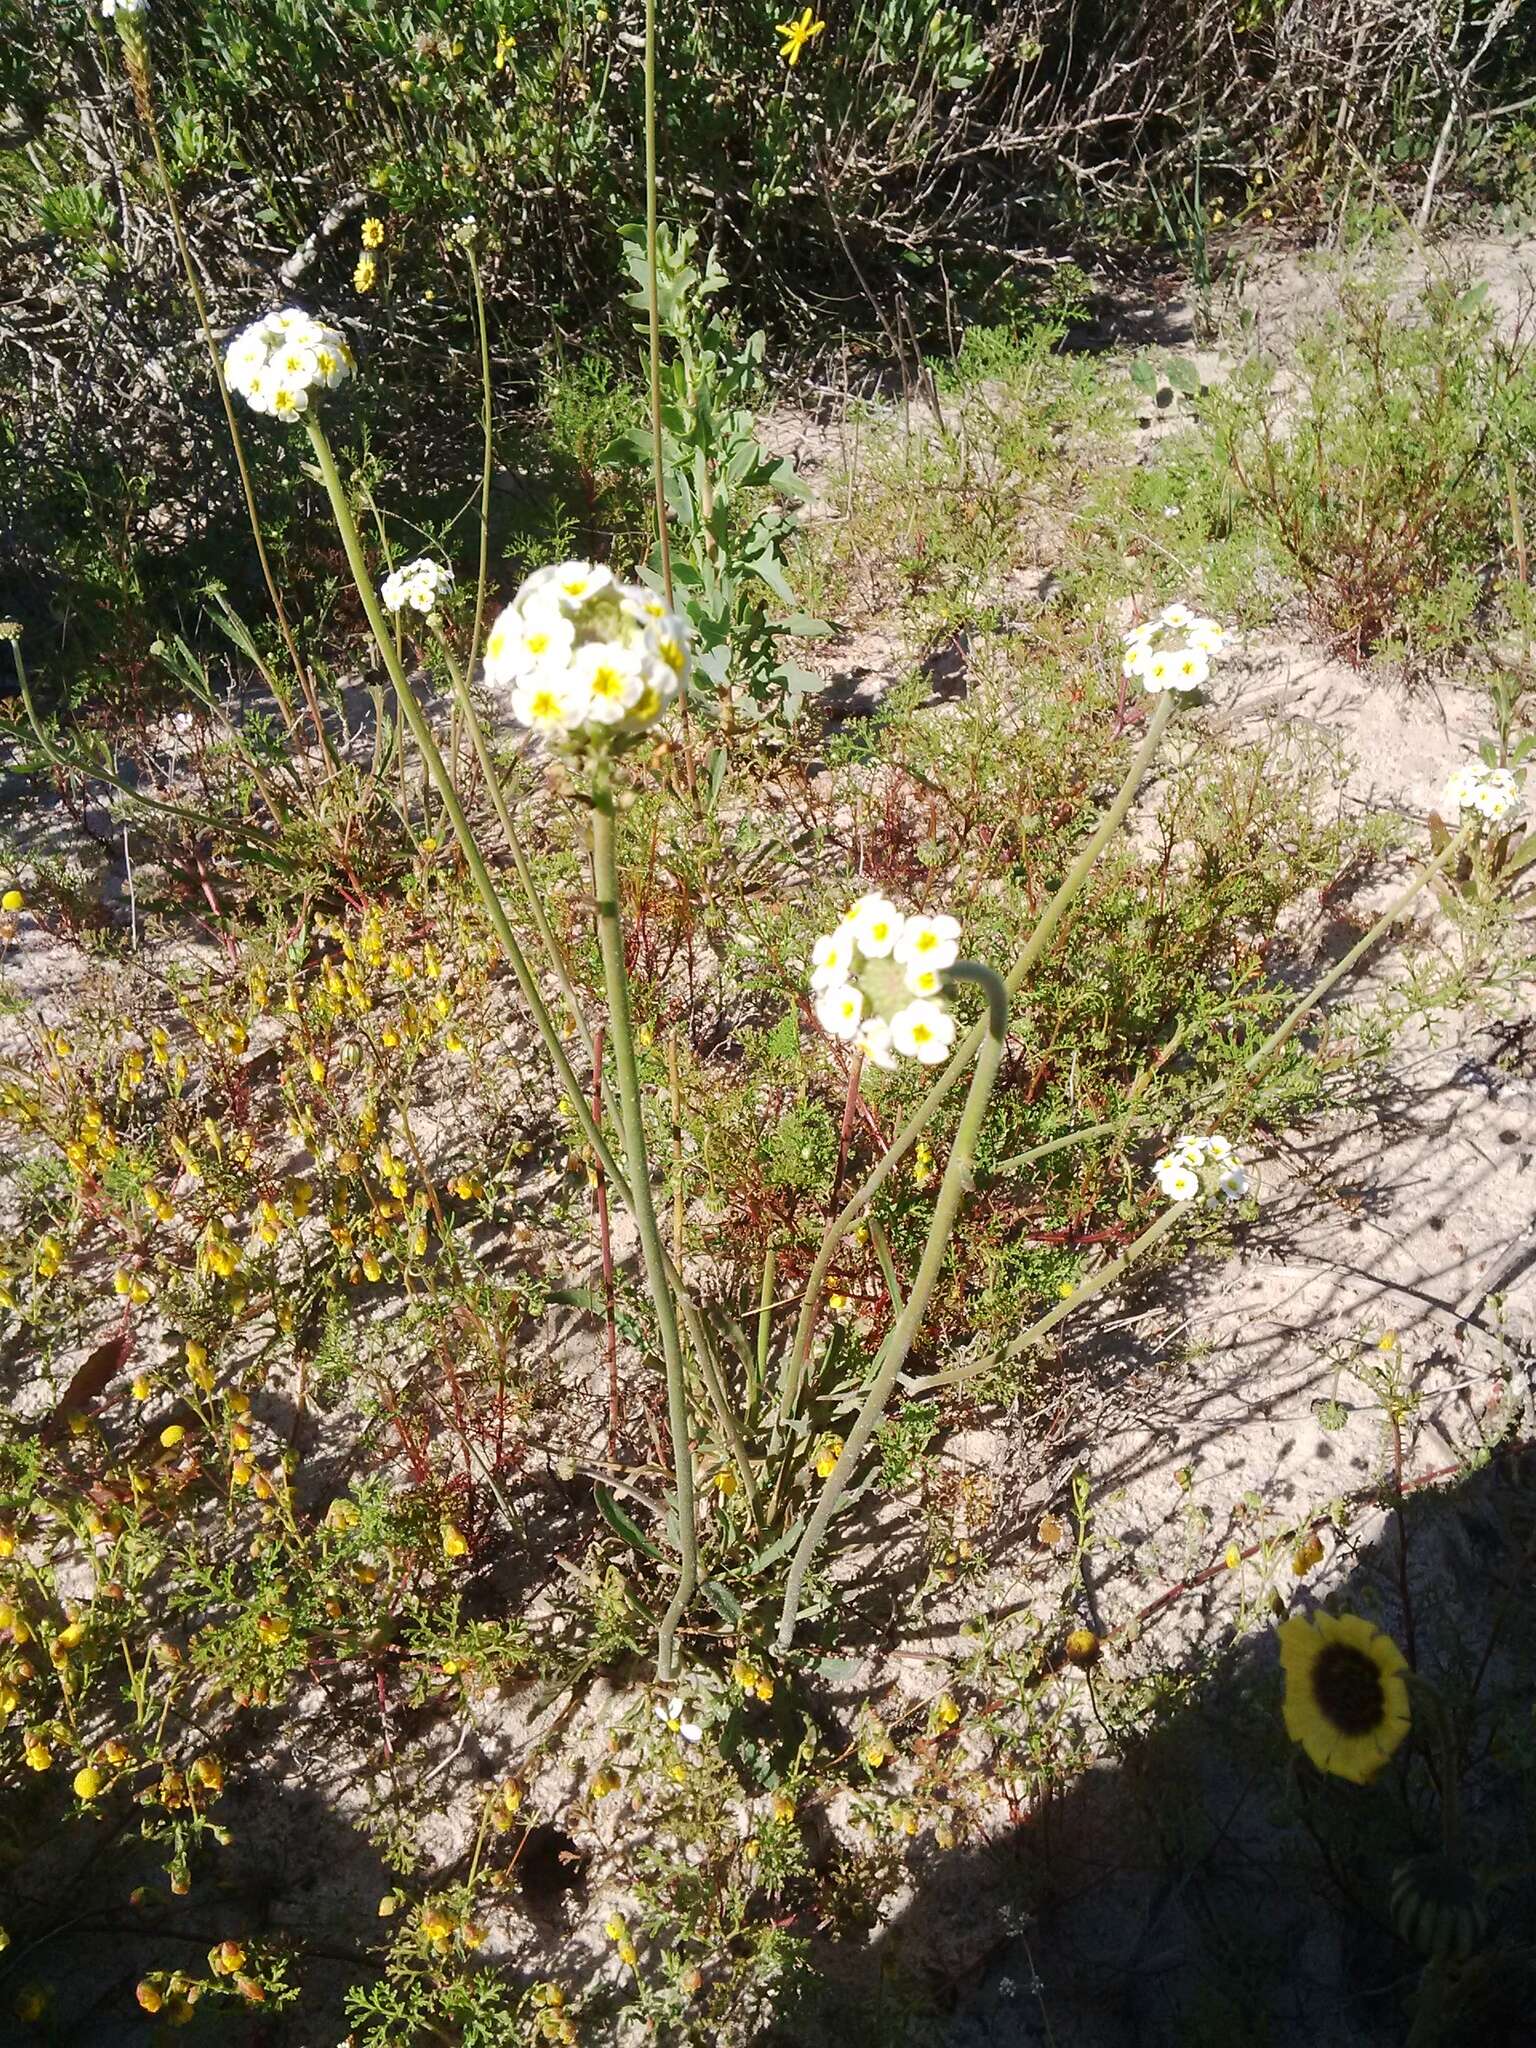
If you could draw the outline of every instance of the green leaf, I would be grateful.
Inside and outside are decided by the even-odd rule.
[[[641,1554],[655,1561],[664,1562],[664,1553],[642,1531],[609,1491],[599,1483],[595,1483],[594,1492],[599,1512],[619,1536]]]
[[[733,1595],[717,1580],[708,1580],[701,1583],[700,1591],[727,1623],[735,1629],[741,1625],[742,1615],[740,1605]]]
[[[1175,391],[1192,400],[1200,396],[1201,386],[1197,368],[1183,358],[1170,357],[1165,366],[1165,378]]]
[[[791,1004],[783,1017],[768,1036],[764,1047],[768,1057],[783,1060],[796,1058],[799,1051],[799,1015],[797,1005]]]
[[[757,1576],[790,1552],[798,1542],[804,1526],[804,1516],[798,1518],[783,1534],[754,1557],[748,1567],[748,1575]]]

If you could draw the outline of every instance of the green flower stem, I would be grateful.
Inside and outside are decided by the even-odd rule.
[[[619,910],[614,798],[609,763],[601,758],[592,775],[592,853],[599,941],[608,1001],[609,1031],[635,1218],[664,1357],[675,1476],[675,1504],[680,1562],[679,1581],[658,1633],[658,1678],[666,1683],[673,1675],[675,1630],[695,1590],[697,1570],[693,1457],[683,1356],[667,1264],[651,1194],[639,1076],[634,1047],[623,936]]]
[[[632,1209],[633,1199],[623,1172],[586,1104],[586,1092],[574,1074],[557,1029],[530,970],[426,720],[410,686],[374,587],[358,530],[325,431],[312,410],[304,420],[359,596],[407,724],[444,802],[466,862],[497,939],[506,956],[585,1139],[600,1162],[618,1199]]]
[[[765,1254],[760,1289],[755,1351],[749,1386],[749,1417],[755,1421],[762,1388],[766,1381],[770,1353],[774,1290],[777,1266],[777,1251],[771,1243]]]
[[[583,1050],[590,1061],[593,1050],[592,1039],[578,1000],[565,956],[550,922],[511,816],[482,725],[472,699],[465,674],[458,665],[435,612],[426,619],[441,652],[466,727],[530,915],[544,945]]]
[[[658,191],[656,121],[656,0],[646,0],[644,31],[644,118],[650,421],[653,447],[653,482],[664,597],[669,610],[675,609],[664,474],[661,392],[661,348],[658,275]]]
[[[979,1022],[961,1041],[948,1065],[888,1147],[887,1151],[828,1227],[807,1282],[792,1343],[785,1357],[778,1410],[778,1427],[781,1433],[793,1415],[799,1397],[812,1331],[825,1285],[840,1244],[874,1194],[892,1174],[978,1051],[987,1027]],[[1004,983],[1009,998],[1016,994],[1083,886],[1106,845],[1121,826],[1157,750],[1175,707],[1172,693],[1162,694],[1116,796],[1047,907]]]
[[[905,1304],[876,1359],[872,1383],[793,1556],[775,1645],[780,1654],[787,1652],[792,1641],[806,1574],[894,1389],[937,1284],[962,1201],[974,1183],[975,1151],[1001,1061],[1007,1034],[1008,992],[1002,977],[978,963],[962,962],[949,969],[945,981],[969,982],[983,989],[988,1003],[973,1075],[956,1137],[934,1207],[922,1260]]]
[[[359,596],[407,724],[443,801],[477,890],[586,1141],[603,1168],[614,1195],[639,1222],[638,1197],[587,1105],[586,1093],[572,1069],[559,1034],[508,919],[504,907],[430,729],[410,687],[376,593],[354,517],[324,429],[313,410],[305,415],[305,423]],[[668,1287],[676,1297],[698,1360],[713,1362],[714,1352],[707,1331],[678,1274],[663,1252],[662,1263]],[[756,1498],[743,1450],[739,1461],[750,1499]],[[649,1188],[643,1196],[649,1208]]]
[[[1272,1061],[1318,1004],[1348,975],[1441,872],[1462,852],[1476,828],[1468,822],[1392,902],[1357,944],[1315,984],[1264,1043],[1243,1064],[1242,1075],[1257,1075]],[[1235,1092],[1235,1086],[1223,1100],[1223,1107]]]
[[[907,1384],[907,1392],[916,1395],[959,1384],[1009,1359],[1020,1356],[1087,1301],[1109,1288],[1144,1254],[1169,1232],[1183,1211],[1177,1203],[1161,1214],[1118,1258],[1092,1272],[1066,1301],[1060,1302],[994,1356]],[[1256,1076],[1274,1059],[1317,1005],[1344,979],[1464,846],[1474,828],[1468,824],[1399,894],[1361,940],[1305,994],[1271,1036],[1243,1063],[1242,1077]],[[1106,1134],[1116,1126],[1095,1126],[1004,1163],[1008,1168],[1018,1166],[1077,1139]],[[1218,1116],[1237,1092],[1235,1085],[1215,1108]]]
[[[118,24],[131,72],[135,50],[139,54],[137,104],[149,135],[160,189],[165,199],[180,260],[222,404],[260,566],[277,623],[307,707],[324,762],[334,770],[335,760],[308,669],[302,661],[271,566],[243,443],[198,276],[188,246],[162,146],[150,83],[151,75],[147,52],[132,16]]]
[[[1118,1257],[1089,1273],[1066,1299],[1060,1301],[1000,1351],[979,1361],[906,1383],[905,1392],[914,1395],[959,1384],[1024,1353],[1082,1305],[1113,1286],[1133,1264],[1170,1233],[1186,1212],[1184,1204],[1170,1204]]]
[[[479,654],[487,593],[491,486],[493,467],[493,385],[482,277],[472,243],[465,244],[471,276],[479,347],[482,394],[482,426],[483,454],[480,500],[480,539],[475,608],[466,673],[472,677]]]

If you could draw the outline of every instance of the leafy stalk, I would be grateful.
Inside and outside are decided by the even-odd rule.
[[[635,1053],[623,935],[619,912],[615,814],[610,765],[604,758],[594,770],[592,780],[592,853],[599,941],[608,1003],[608,1035],[612,1050],[621,1125],[643,1261],[663,1350],[674,1467],[675,1505],[680,1566],[679,1581],[659,1629],[658,1676],[664,1683],[673,1677],[676,1629],[698,1583],[694,1472],[683,1353],[664,1249],[652,1198],[638,1068]]]
[[[792,1643],[805,1577],[869,1439],[880,1420],[922,1323],[940,1274],[963,1199],[974,1183],[975,1151],[1004,1050],[1009,1000],[1005,982],[994,970],[976,963],[960,962],[947,971],[946,981],[970,982],[985,991],[987,1008],[970,1088],[935,1205],[921,1263],[904,1306],[876,1358],[873,1380],[796,1550],[789,1574],[776,1642],[782,1655]]]

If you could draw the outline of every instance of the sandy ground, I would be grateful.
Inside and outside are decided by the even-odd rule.
[[[1371,1496],[1398,1463],[1407,1482],[1452,1474],[1530,1404],[1529,1358],[1536,1330],[1536,1027],[1529,985],[1509,988],[1490,1014],[1448,1015],[1406,1037],[1384,1064],[1367,1101],[1260,1161],[1258,1217],[1240,1227],[1234,1256],[1192,1263],[1121,1302],[1067,1350],[1060,1394],[1048,1407],[983,1413],[940,1452],[957,1474],[984,1472],[995,1503],[986,1572],[913,1626],[895,1592],[843,1697],[932,1696],[966,1653],[959,1625],[979,1611],[1027,1630],[1058,1612],[1066,1566],[1039,1523],[1065,1513],[1074,1474],[1087,1475],[1094,1522],[1082,1607],[1120,1678],[1194,1665],[1227,1648],[1267,1600],[1298,1526],[1326,1518],[1312,1592],[1351,1585],[1383,1551],[1384,1511]],[[831,1974],[867,1981],[872,1970],[918,1973],[956,2005],[942,2038],[954,2048],[1156,2048],[1182,2040],[1178,1989],[1184,1927],[1126,1845],[1135,1825],[1115,1772],[1101,1771],[1074,1795],[1074,1819],[1103,1862],[1040,1928],[1018,1924],[1018,1838],[1001,1810],[992,1835],[949,1860],[926,1851],[866,1952],[827,1958]],[[377,1855],[349,1826],[395,1796],[431,1811],[419,1847],[442,1866],[468,1849],[484,1785],[563,1729],[531,1776],[530,1811],[568,1815],[626,1698],[601,1681],[579,1697],[526,1690],[419,1733],[400,1782],[346,1740],[333,1703],[316,1693],[262,1762],[259,1827],[287,1924],[331,1924],[338,1892],[370,1904],[389,1882]],[[1239,730],[1274,717],[1339,738],[1351,759],[1345,803],[1422,817],[1486,727],[1485,699],[1457,686],[1413,693],[1281,634],[1247,647],[1213,713]],[[617,1805],[595,1824],[571,1822],[590,1867],[580,1906],[530,1897],[497,1917],[487,1953],[561,1974],[610,1968],[600,1923],[613,1904],[623,1825]],[[1303,1963],[1295,2013],[1272,2018],[1275,2048],[1363,2048],[1384,2038],[1337,2018],[1346,1963],[1322,1913],[1291,1901],[1292,1937]],[[1266,345],[1278,345],[1312,302],[1311,269],[1285,254],[1249,265],[1240,296]],[[1300,973],[1351,940],[1390,884],[1347,906],[1303,907],[1292,935]],[[1405,944],[1344,993],[1351,1002],[1387,1001],[1403,960],[1430,959],[1449,936],[1437,910],[1421,906]],[[51,949],[24,968],[24,995],[51,1008],[89,967],[69,949]],[[1467,247],[1515,319],[1531,246]],[[797,415],[774,438],[816,467],[836,460],[842,437]],[[893,1579],[916,1542],[906,1501],[883,1506]],[[1148,337],[1178,347],[1193,328],[1190,308],[1167,304],[1147,314]],[[867,641],[857,682],[875,696],[898,662],[894,646]],[[1409,1397],[1397,1442],[1374,1374],[1389,1356]],[[1257,1863],[1267,1854],[1263,1817],[1245,1811],[1228,1834]],[[140,2038],[94,2018],[77,2035],[83,2048]],[[1088,1721],[1086,1682],[1069,1674],[1073,1713]],[[843,1567],[852,1589],[870,1553],[850,1550]],[[92,1965],[110,1979],[120,1959],[111,1949]],[[1202,372],[1220,374],[1221,351],[1204,351]]]

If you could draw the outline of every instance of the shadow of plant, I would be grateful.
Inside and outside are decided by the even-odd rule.
[[[1083,1708],[1103,1729],[1105,1759],[1071,1784],[1042,1786],[1022,1823],[953,1853],[919,1853],[907,1904],[869,1944],[818,1947],[814,1978],[760,2037],[764,2048],[808,2048],[829,2040],[885,2048],[918,2041],[967,2048],[1218,2048],[1234,2042],[1360,2048],[1529,2042],[1536,1977],[1536,1888],[1531,1884],[1536,1768],[1531,1716],[1536,1650],[1527,1575],[1536,1545],[1536,1451],[1511,1444],[1457,1488],[1405,1503],[1406,1572],[1390,1518],[1346,1574],[1319,1590],[1331,1609],[1363,1613],[1416,1651],[1418,1670],[1447,1709],[1453,1733],[1460,1842],[1445,1850],[1447,1763],[1423,1704],[1406,1745],[1369,1787],[1321,1776],[1285,1736],[1273,1635],[1230,1640],[1160,1671],[1157,1628],[1111,1645],[1084,1679]],[[1404,1865],[1430,1854],[1451,1863],[1471,1905],[1464,1954],[1426,1954],[1450,1920],[1421,1896],[1434,1880],[1419,1877],[1416,1909],[1393,1895]]]

